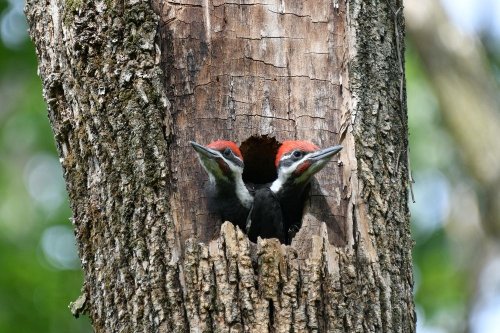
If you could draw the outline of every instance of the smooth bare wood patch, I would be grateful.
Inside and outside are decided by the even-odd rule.
[[[174,191],[170,201],[183,239],[194,236],[205,242],[216,237],[213,233],[216,223],[213,217],[207,215],[202,189],[207,178],[187,141],[192,140],[203,143],[222,138],[242,143],[252,136],[270,135],[280,141],[288,139],[303,139],[312,141],[321,147],[334,145],[340,142],[339,128],[342,114],[343,92],[342,80],[346,81],[346,61],[345,4],[338,8],[333,1],[247,1],[243,3],[228,1],[190,1],[162,2],[160,13],[162,22],[161,37],[165,41],[162,55],[166,77],[167,94],[171,103],[173,143],[170,153],[174,166]],[[317,176],[318,181],[311,191],[311,215],[321,214],[320,221],[326,222],[330,229],[343,233],[332,232],[331,242],[341,245],[346,243],[345,226],[348,201],[345,194],[340,191],[346,182],[337,164],[333,161]]]

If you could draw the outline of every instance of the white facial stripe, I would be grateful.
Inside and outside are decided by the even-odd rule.
[[[253,198],[250,194],[243,181],[242,177],[243,169],[230,161],[227,162],[229,166],[234,175],[235,184],[236,190],[236,194],[241,203],[247,208],[250,208],[253,202]]]
[[[212,149],[213,152],[218,155],[217,158],[223,158],[223,160],[227,162],[228,165],[232,172],[237,173],[242,173],[242,171],[241,167],[238,166],[233,163],[232,162],[232,161],[224,157],[222,153],[216,150],[214,150]],[[239,159],[243,164],[243,162],[238,156],[234,155],[237,159]],[[207,160],[213,160],[215,159],[204,158]],[[198,157],[200,158],[201,161],[201,157],[198,153]],[[204,164],[203,162],[202,165]]]
[[[286,159],[290,158],[293,152],[294,151],[287,153],[282,156],[280,160],[280,162]]]
[[[247,208],[251,207],[253,202],[253,198],[246,187],[240,174],[239,176],[235,177],[236,187],[236,194],[241,203]]]
[[[237,173],[242,174],[243,171],[241,167],[236,165],[231,161],[227,159],[225,159],[230,168],[233,173]]]
[[[228,165],[231,170],[234,174],[235,186],[236,190],[236,194],[241,203],[247,208],[250,208],[253,202],[253,198],[246,187],[243,181],[242,176],[243,169],[228,160]],[[209,181],[214,184],[216,183],[216,179],[212,173],[216,171],[218,179],[225,178],[227,179],[225,175],[221,172],[219,167],[217,163],[214,159],[206,158],[202,158],[199,154],[198,156],[202,165],[209,177]],[[223,157],[221,153],[217,151],[214,151],[219,155],[218,157]],[[210,167],[213,170],[209,170]]]
[[[306,160],[307,156],[306,156],[287,167],[283,167],[283,166],[279,168],[278,177],[272,184],[270,188],[274,193],[277,193],[279,190],[286,182],[290,177],[293,172],[298,166],[299,165]]]

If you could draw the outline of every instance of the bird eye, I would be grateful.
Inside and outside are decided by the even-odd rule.
[[[223,152],[223,154],[224,156],[229,157],[231,154],[231,150],[228,148],[226,148]]]
[[[298,150],[297,150],[293,152],[293,157],[298,158],[302,157],[302,152]]]

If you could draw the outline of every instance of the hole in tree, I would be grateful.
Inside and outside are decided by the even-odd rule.
[[[273,182],[277,177],[277,173],[274,161],[280,144],[274,137],[264,135],[262,136],[251,136],[241,144],[240,149],[243,156],[245,167],[243,173],[243,179],[245,183],[262,184]]]
[[[272,136],[263,135],[261,136],[252,136],[241,143],[240,148],[244,162],[243,180],[253,195],[258,195],[259,200],[255,199],[255,204],[252,213],[252,222],[261,223],[254,229],[247,230],[249,239],[254,242],[258,237],[267,238],[277,238],[288,246],[302,227],[305,202],[310,198],[311,183],[317,181],[313,178],[303,187],[293,190],[299,196],[286,195],[278,197],[265,191],[277,177],[277,171],[275,165],[275,158],[281,143]],[[321,193],[315,195],[315,209],[308,212],[320,221],[326,222],[330,229],[334,228],[340,238],[343,234],[335,222],[329,205]],[[282,212],[281,216],[283,223],[283,234],[268,227],[276,224],[272,213],[276,208]],[[278,199],[280,204],[275,204]]]
[[[275,159],[281,143],[271,136],[263,135],[261,136],[251,136],[240,145],[240,149],[243,156],[244,163],[243,180],[247,186],[254,189],[263,187],[258,185],[264,185],[268,188],[277,177],[277,170],[275,164]],[[286,244],[290,244],[296,233],[300,229],[305,199],[309,196],[309,185],[307,185],[301,197],[297,200],[297,204],[293,206],[295,215],[300,216],[298,224],[288,225],[287,221],[283,221],[285,229],[282,241]],[[261,233],[267,233],[262,229],[256,235],[265,238],[269,238]],[[272,220],[265,219],[265,224],[272,223]],[[255,242],[255,233],[253,236],[248,236]],[[253,222],[258,223],[259,219]],[[274,209],[280,209],[278,206]],[[259,213],[255,212],[259,217]]]

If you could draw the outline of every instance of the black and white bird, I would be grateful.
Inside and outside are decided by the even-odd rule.
[[[246,222],[249,212],[253,202],[253,198],[243,181],[242,177],[244,165],[243,157],[237,145],[231,141],[218,140],[211,143],[206,146],[201,145],[195,142],[190,142],[197,153],[200,161],[202,165],[208,174],[209,178],[207,189],[209,211],[218,215],[224,221],[229,221],[241,228],[240,229],[245,230]]]
[[[343,146],[335,146],[322,149],[307,141],[284,141],[278,150],[275,160],[275,164],[278,171],[278,177],[269,187],[265,186],[256,190],[252,208],[247,220],[246,229],[249,239],[255,242],[259,236],[263,238],[278,238],[282,243],[289,244],[292,236],[301,226],[306,190],[313,176],[323,168],[333,156],[341,150]]]

